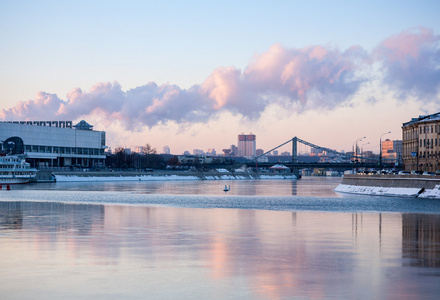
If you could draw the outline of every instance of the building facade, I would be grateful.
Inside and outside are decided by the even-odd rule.
[[[410,121],[403,124],[402,129],[403,145],[403,164],[404,170],[411,171],[427,171],[434,172],[440,170],[440,113],[414,118]]]
[[[13,122],[0,122],[0,141],[3,141],[10,137],[17,136],[23,140],[24,148],[24,152],[27,161],[37,168],[50,167],[68,167],[72,166],[83,167],[101,167],[105,165],[105,132],[92,130],[92,126],[83,120],[73,127],[71,121],[15,121]]]
[[[382,161],[385,162],[394,163],[398,165],[402,163],[403,144],[402,140],[392,140],[386,139],[386,140],[382,142]]]
[[[246,134],[241,134],[239,135],[238,136],[238,156],[245,157],[255,157],[256,155],[256,136],[253,134],[244,135]]]

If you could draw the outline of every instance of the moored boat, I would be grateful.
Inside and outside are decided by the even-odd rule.
[[[22,156],[18,155],[10,155],[0,154],[0,185],[29,183],[30,181],[34,179],[37,173],[37,169],[31,168],[30,164],[26,162]]]

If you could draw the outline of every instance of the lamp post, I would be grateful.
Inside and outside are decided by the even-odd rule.
[[[363,159],[363,147],[366,145],[370,144],[370,142],[367,143],[362,145],[361,148],[361,163]]]
[[[355,161],[356,161],[357,151],[357,147],[358,149],[357,144],[357,142],[362,140],[363,139],[367,138],[365,137],[360,137],[362,138],[358,138],[353,144],[353,156],[355,157]],[[356,148],[354,148],[354,147],[356,143]],[[355,154],[356,152],[356,156]]]
[[[387,131],[389,132],[383,133],[380,137],[380,151],[379,164],[379,168],[382,168],[382,136],[387,135],[385,134],[390,134],[391,132],[392,131]]]

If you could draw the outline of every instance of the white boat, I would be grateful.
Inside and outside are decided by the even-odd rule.
[[[31,168],[29,163],[25,162],[25,159],[20,156],[16,155],[10,155],[0,154],[0,185],[16,184],[29,183],[33,179],[34,179],[37,173],[37,169]]]

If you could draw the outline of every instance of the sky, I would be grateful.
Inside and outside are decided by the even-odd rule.
[[[148,143],[160,152],[166,144],[174,155],[186,151],[215,149],[218,153],[236,143],[240,133],[256,135],[257,147],[267,151],[295,137],[321,146],[350,152],[356,141],[366,151],[379,152],[380,139],[402,139],[401,124],[421,115],[440,112],[440,1],[318,1],[110,1],[17,1],[1,0],[0,5],[0,121],[29,120],[85,120],[97,130],[106,131],[107,143],[110,148],[143,146]]]

